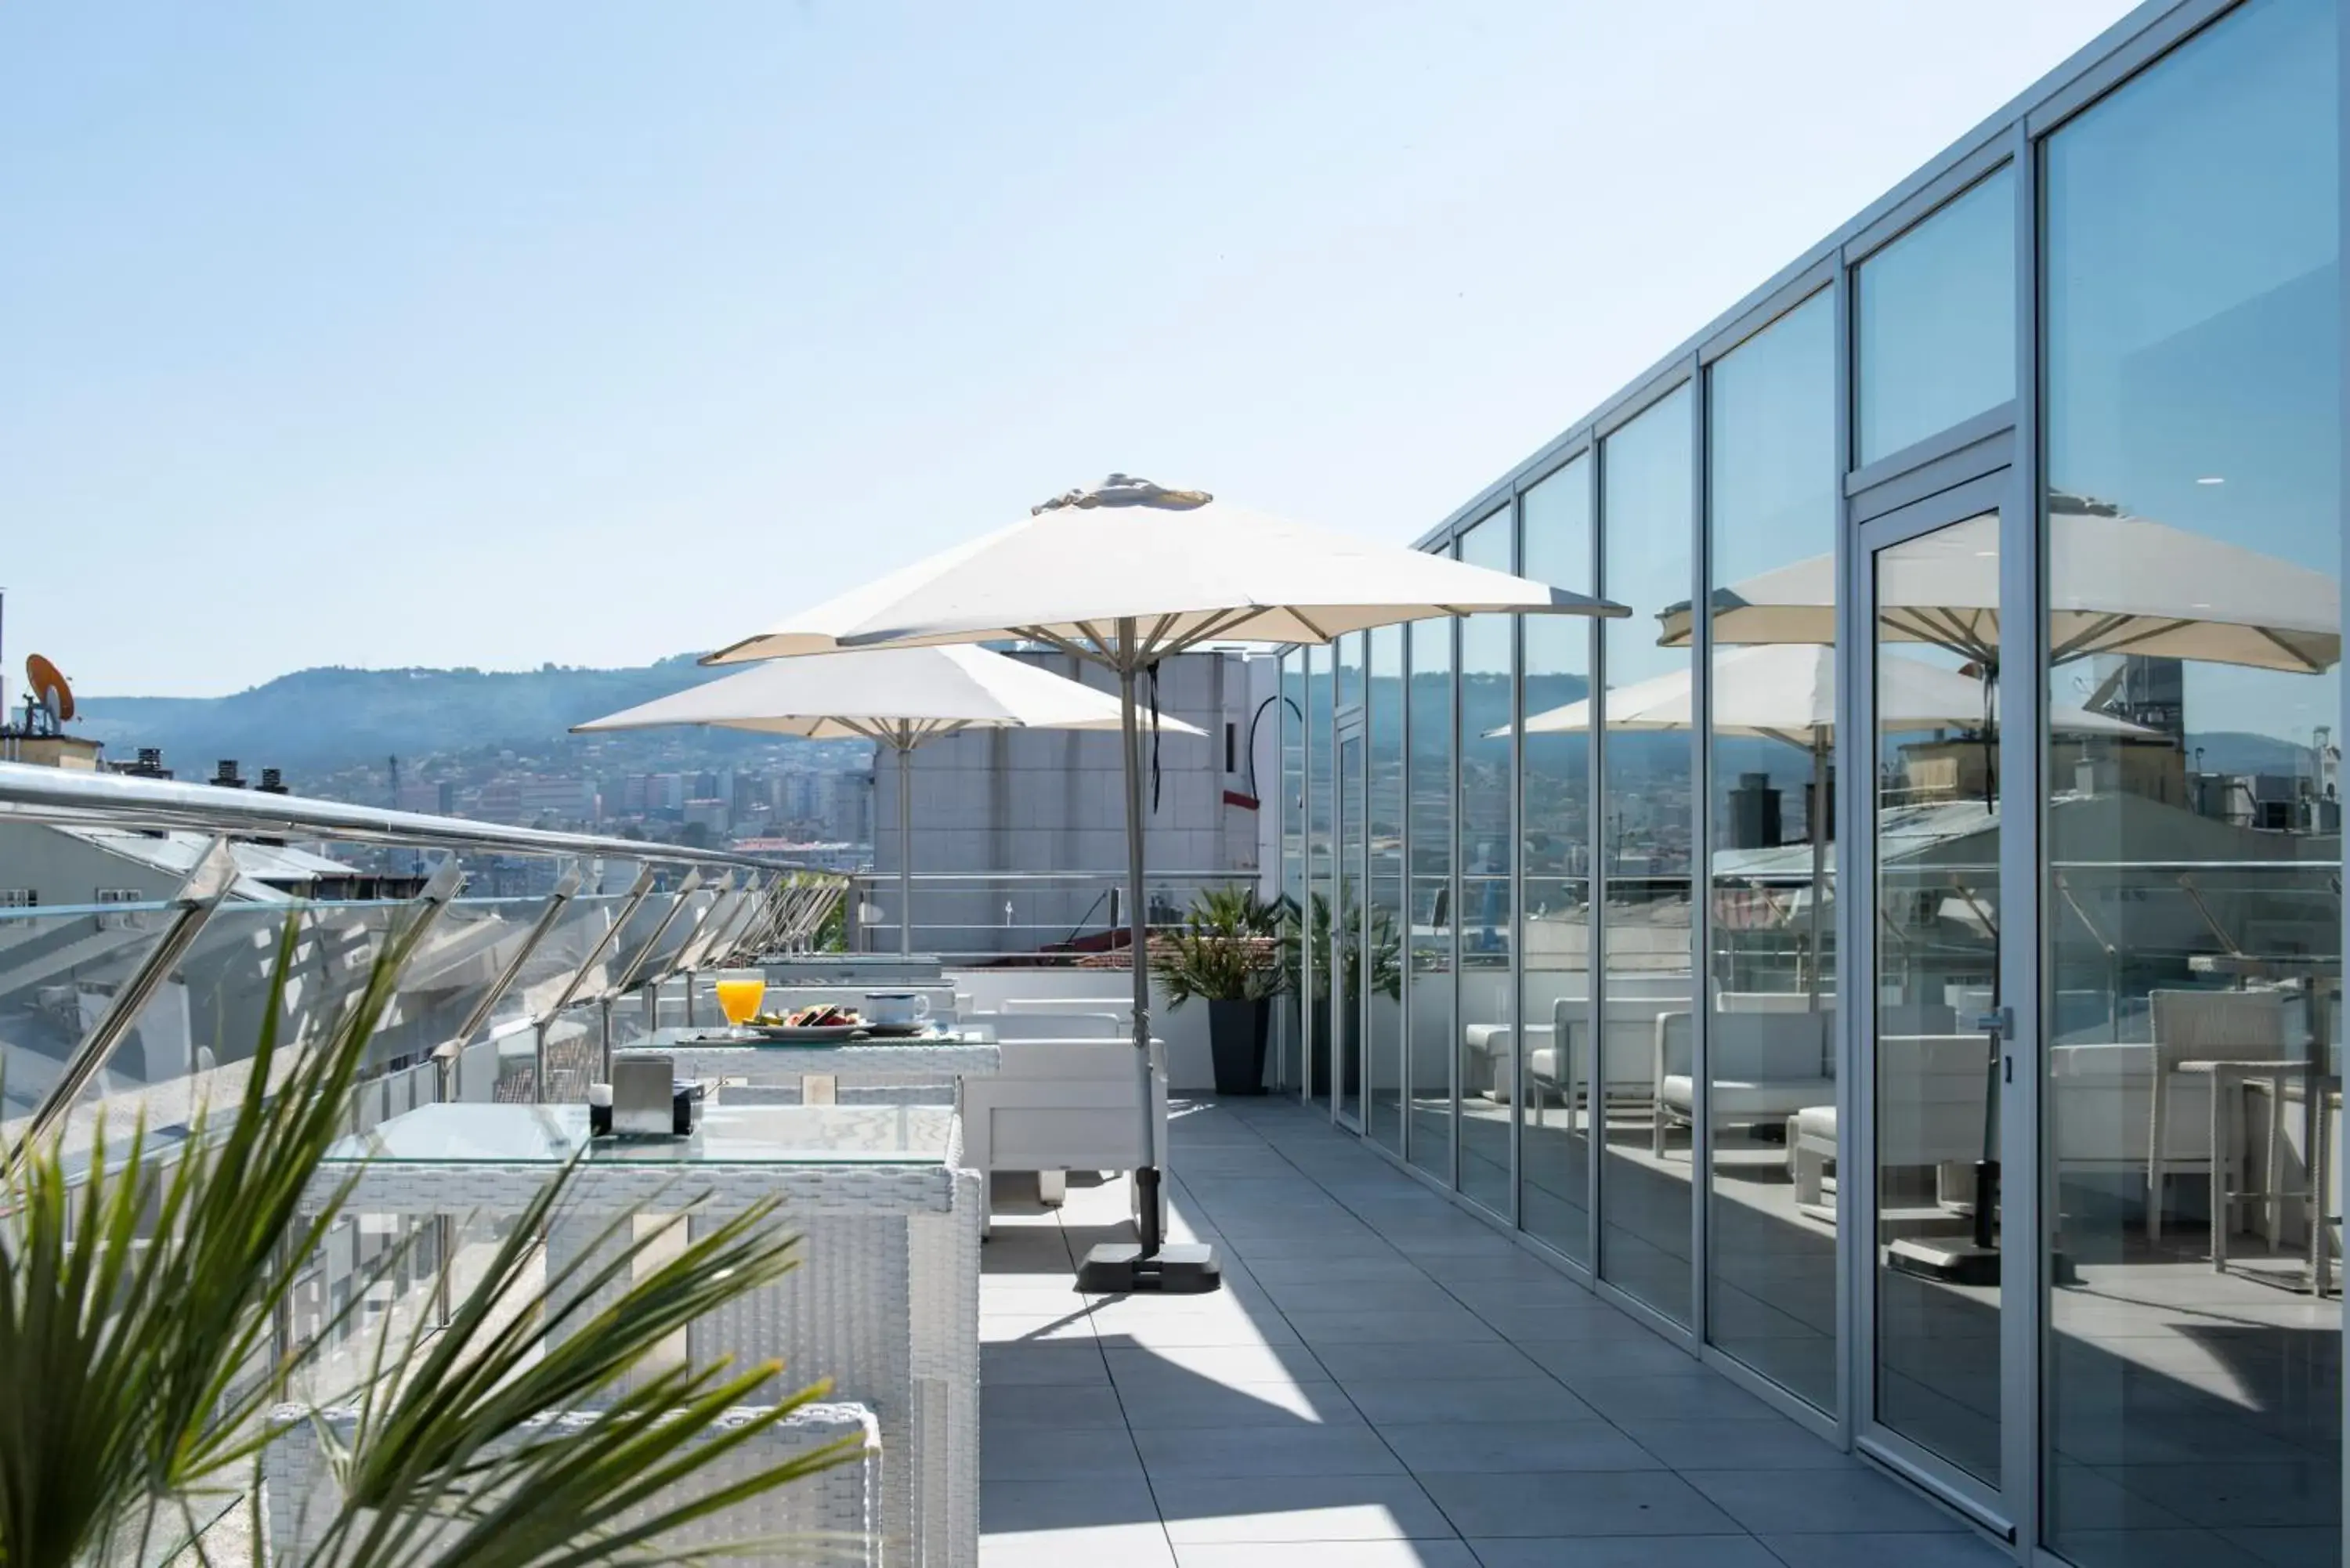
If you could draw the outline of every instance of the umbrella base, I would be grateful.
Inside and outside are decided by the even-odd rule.
[[[1200,1243],[1166,1244],[1149,1255],[1138,1243],[1103,1243],[1092,1249],[1079,1266],[1076,1280],[1078,1290],[1094,1293],[1205,1293],[1222,1288],[1221,1266],[1211,1245]]]

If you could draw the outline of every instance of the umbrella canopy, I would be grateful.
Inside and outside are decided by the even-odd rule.
[[[1121,726],[1121,708],[1118,697],[982,647],[858,649],[805,659],[775,660],[573,728],[576,733],[696,724],[818,739],[872,739],[891,746],[918,742],[971,726],[1112,731]],[[1195,736],[1204,732],[1172,718],[1161,718],[1160,729]]]
[[[2322,672],[2341,659],[2339,590],[2334,576],[2168,524],[2060,495],[2052,511],[2049,543],[2052,582],[2085,587],[2053,608],[2049,644],[2055,662],[2101,654],[2140,654],[2308,673]],[[1995,661],[1999,644],[1999,516],[1986,513],[1915,540],[1881,564],[1879,595],[1883,637],[1912,640]],[[1835,639],[1837,575],[1833,556],[1821,556],[1771,571],[1715,593],[1713,637],[1722,644],[1829,643]],[[1664,614],[1663,642],[1677,647],[1692,639],[1690,609],[1684,604]]]
[[[1789,644],[1744,647],[1721,652],[1714,662],[1711,718],[1717,732],[1764,736],[1807,748],[1825,742],[1836,726],[1835,651],[1826,646]],[[1910,659],[1891,657],[1878,662],[1875,692],[1879,729],[1898,731],[1946,724],[1981,724],[1985,717],[1986,689],[1979,679]],[[1692,727],[1692,673],[1684,670],[1609,691],[1607,703],[1608,730],[1679,731]],[[2119,719],[2076,707],[2058,706],[2049,715],[2053,730],[2071,733],[2150,735],[2154,732]],[[1528,717],[1523,727],[1529,735],[1576,732],[1589,729],[1591,702],[1587,698]],[[1509,735],[1511,725],[1488,732],[1488,739]]]
[[[1350,631],[1437,616],[1502,611],[1625,615],[1624,608],[1497,571],[1277,518],[1208,496],[1114,475],[1102,487],[1055,499],[1007,527],[921,562],[723,649],[706,661],[723,663],[870,644],[946,644],[1017,638],[1067,647],[1111,663],[1159,657],[1206,641],[1322,643]],[[1117,626],[1136,622],[1135,649],[1125,650]]]
[[[1111,731],[1120,728],[1124,711],[1118,698],[998,653],[968,646],[863,649],[770,662],[572,728],[577,733],[681,725],[704,725],[818,739],[870,738],[898,753],[900,952],[911,949],[910,752],[925,742],[971,727]],[[1205,732],[1181,721],[1161,717],[1159,729],[1203,738]]]
[[[1141,755],[1135,702],[1136,677],[1149,663],[1191,647],[1220,641],[1325,643],[1344,633],[1445,615],[1499,612],[1626,616],[1625,607],[1436,556],[1299,524],[1191,492],[1114,473],[1102,485],[1053,498],[1019,521],[720,649],[708,662],[726,662],[851,647],[948,645],[1015,638],[1045,643],[1107,665],[1119,674],[1126,774],[1128,935],[1143,1149],[1152,1148]],[[1136,1171],[1140,1248],[1096,1250],[1079,1273],[1089,1290],[1213,1289],[1219,1272],[1210,1248],[1161,1249],[1158,1168],[1149,1161]]]

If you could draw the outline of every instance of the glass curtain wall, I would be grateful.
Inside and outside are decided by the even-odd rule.
[[[1589,1262],[1589,1002],[1590,999],[1589,708],[1591,621],[1583,617],[1529,616],[1521,626],[1523,722],[1520,759],[1521,969],[1521,1116],[1520,1221],[1525,1230],[1579,1262]],[[1586,593],[1592,577],[1592,463],[1580,455],[1523,493],[1521,500],[1523,576],[1548,586]]]
[[[2043,146],[2049,772],[2045,887],[2043,1159],[2054,1223],[2044,1331],[2046,1541],[2085,1568],[2162,1562],[2341,1562],[2341,1302],[2321,1284],[2338,1242],[2341,1014],[2339,566],[2342,547],[2337,11],[2325,0],[2253,0],[2049,137]],[[2127,721],[2128,733],[2067,734],[2065,709]]]
[[[1388,626],[1369,632],[1366,705],[1368,767],[1366,824],[1368,855],[1363,940],[1367,1054],[1366,1114],[1369,1136],[1393,1152],[1403,1148],[1402,1094],[1403,1074],[1402,945],[1404,931],[1404,743],[1403,626]]]
[[[1289,946],[1303,978],[1300,983],[1306,1037],[1305,1094],[1327,1109],[1332,1093],[1334,1056],[1332,1030],[1330,915],[1334,867],[1332,767],[1334,673],[1331,648],[1305,649],[1306,759],[1305,866],[1307,900]]]
[[[1711,831],[1709,1050],[1713,1137],[1709,1235],[1709,1334],[1717,1345],[1825,1410],[1835,1407],[1837,1276],[1833,1209],[1797,1191],[1788,1159],[1790,1123],[1805,1111],[1835,1109],[1836,989],[1832,943],[1829,761],[1837,688],[1834,644],[1733,645],[1724,618],[1712,640],[1709,789]],[[1831,584],[1837,523],[1834,296],[1824,290],[1715,362],[1707,372],[1709,606],[1734,601],[1751,578],[1802,562],[1826,563]],[[1692,1110],[1686,1103],[1669,1106],[1663,1146],[1677,1148]]]
[[[1692,859],[1696,783],[1694,738],[1685,726],[1659,732],[1643,714],[1659,696],[1691,680],[1691,656],[1686,644],[1667,647],[1659,631],[1665,612],[1690,602],[1693,585],[1693,397],[1684,383],[1607,438],[1602,446],[1601,594],[1632,611],[1605,626],[1602,772],[1597,850],[1604,910],[1597,1057],[1605,1162],[1600,1182],[1602,1276],[1678,1323],[1690,1321],[1692,1210],[1689,1151],[1666,1138],[1674,1077],[1686,1101],[1692,1070]]]
[[[1295,648],[1281,657],[1277,722],[1280,739],[1281,897],[1285,912],[1303,909],[1305,894],[1305,739],[1304,718],[1306,698],[1305,649]],[[1274,1004],[1277,1047],[1276,1088],[1294,1091],[1302,1086],[1304,1015],[1299,987],[1294,979],[1282,991]]]
[[[1480,615],[1461,620],[1460,696],[1461,794],[1459,805],[1460,926],[1460,1189],[1496,1213],[1509,1214],[1513,1192],[1511,1135],[1513,1059],[1512,856],[1515,660],[1513,617]],[[1459,554],[1465,562],[1503,570],[1513,570],[1513,516],[1506,506],[1462,532]]]
[[[1410,1162],[1450,1184],[1452,1173],[1453,1116],[1451,1085],[1455,1027],[1453,874],[1455,845],[1453,774],[1456,741],[1453,680],[1455,626],[1450,619],[1432,619],[1410,625],[1407,764],[1407,804],[1409,879],[1406,935],[1409,966],[1406,1102],[1409,1121],[1406,1146]]]

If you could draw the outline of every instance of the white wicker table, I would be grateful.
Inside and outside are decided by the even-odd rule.
[[[346,1211],[420,1216],[518,1214],[562,1165],[585,1153],[547,1243],[551,1263],[591,1244],[618,1212],[671,1210],[698,1198],[697,1217],[725,1218],[770,1197],[783,1201],[782,1222],[801,1237],[801,1264],[778,1285],[695,1323],[689,1334],[695,1359],[783,1360],[794,1379],[832,1378],[834,1397],[870,1406],[881,1426],[887,1563],[912,1568],[974,1568],[978,1529],[978,1295],[982,1178],[962,1166],[960,1121],[950,1107],[923,1106],[712,1107],[690,1139],[589,1140],[585,1106],[446,1104],[417,1108],[337,1146],[315,1179],[309,1201],[321,1202],[358,1169]]]

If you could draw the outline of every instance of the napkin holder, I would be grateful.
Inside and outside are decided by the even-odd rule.
[[[592,1085],[589,1099],[590,1136],[648,1137],[685,1137],[697,1130],[706,1096],[706,1085],[699,1081],[677,1081],[674,1059],[666,1055],[631,1056],[615,1063],[610,1085]]]

